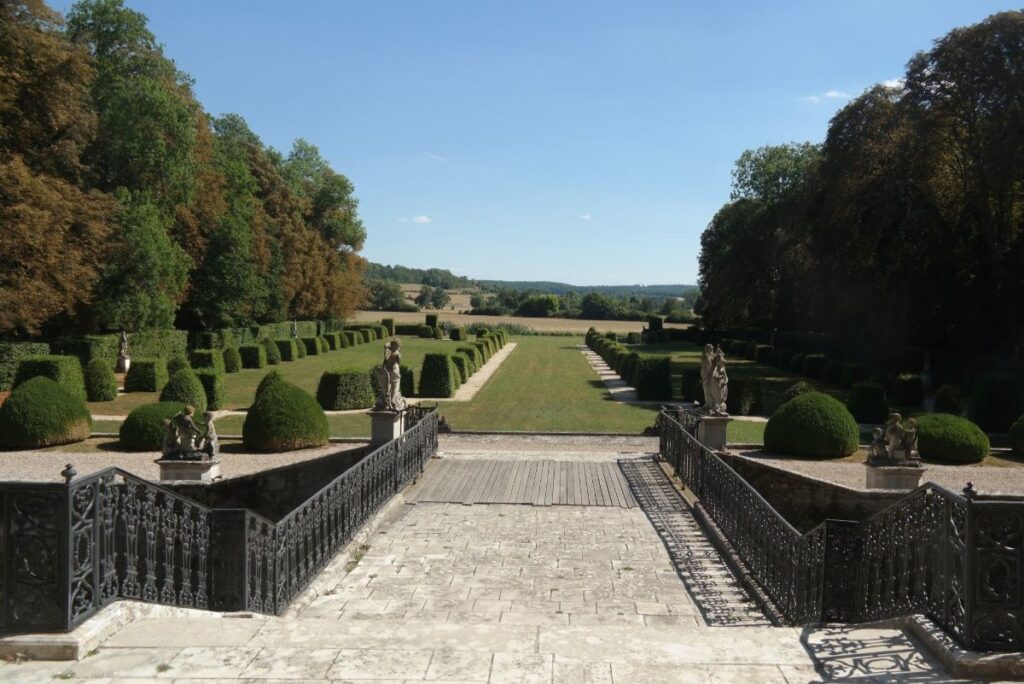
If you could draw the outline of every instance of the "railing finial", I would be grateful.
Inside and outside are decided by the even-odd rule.
[[[65,480],[65,484],[69,484],[78,474],[72,463],[68,463],[65,467],[61,472],[61,474]]]
[[[976,491],[974,487],[973,482],[968,481],[966,485],[962,490],[965,497],[969,500],[973,499],[976,495]]]

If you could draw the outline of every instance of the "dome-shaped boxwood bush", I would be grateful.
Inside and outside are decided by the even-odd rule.
[[[363,371],[351,368],[342,368],[323,373],[319,381],[316,398],[321,407],[326,410],[347,410],[369,408],[374,406],[376,393],[372,387],[370,374]]]
[[[1014,452],[1019,455],[1024,455],[1024,416],[1020,416],[1013,424],[1010,429],[1010,438],[1011,446]]]
[[[807,392],[781,405],[768,422],[764,434],[765,449],[769,451],[813,458],[831,458],[849,455],[856,451],[859,439],[859,431],[856,421],[843,404],[831,396],[817,392]]]
[[[177,402],[158,402],[139,406],[132,410],[120,427],[119,434],[119,445],[124,449],[131,451],[157,451],[161,450],[165,432],[163,421],[172,418],[184,409],[184,404]]]
[[[307,347],[301,339],[293,339],[296,344],[296,358],[305,358],[307,355]]]
[[[457,370],[450,356],[442,353],[430,353],[425,355],[421,369],[419,387],[419,397],[446,398],[453,396],[458,386]]]
[[[281,361],[281,355],[278,346],[274,340],[265,339],[260,342],[264,347],[268,366],[269,365],[278,365]]]
[[[312,396],[293,384],[282,380],[269,383],[259,394],[247,413],[243,425],[243,442],[248,449],[265,452],[284,451],[325,445],[328,440],[328,423],[323,410]]]
[[[862,382],[854,385],[849,392],[846,405],[848,409],[858,423],[883,424],[888,419],[889,409],[883,388],[876,383],[868,382]]]
[[[1006,432],[1022,411],[1021,401],[1018,387],[1012,378],[999,374],[989,374],[979,377],[973,384],[967,416],[986,432]]]
[[[25,356],[18,364],[13,383],[14,388],[34,377],[41,376],[47,377],[55,381],[69,394],[82,400],[86,400],[86,388],[81,363],[77,357],[66,355]]]
[[[803,394],[815,391],[814,387],[808,382],[802,380],[794,383],[787,388],[783,394],[783,400],[788,401]]]
[[[988,437],[977,425],[962,417],[948,414],[929,414],[917,418],[918,440],[918,449],[922,459],[934,462],[955,464],[966,463],[975,463],[984,459],[990,452],[990,445]]]
[[[195,372],[190,369],[183,369],[176,372],[168,381],[161,392],[160,397],[160,402],[175,402],[192,406],[198,414],[202,414],[207,408],[207,399],[205,390],[202,383],[197,376]]]
[[[238,372],[242,367],[242,357],[239,349],[234,347],[228,347],[223,350],[224,369],[226,373],[231,373]]]
[[[117,397],[118,389],[117,379],[109,360],[96,358],[90,361],[85,370],[85,382],[87,398],[89,402],[99,402],[112,401]]]
[[[256,389],[255,396],[257,399],[267,388],[273,384],[284,380],[283,376],[279,371],[273,370],[266,374],[261,380]]]
[[[37,376],[25,381],[15,388],[0,408],[0,447],[11,449],[33,449],[81,441],[90,437],[91,425],[90,414],[82,399],[67,392],[56,381],[44,376]]]

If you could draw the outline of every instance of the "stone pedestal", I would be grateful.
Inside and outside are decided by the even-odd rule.
[[[121,373],[127,373],[130,367],[131,361],[129,357],[125,357],[119,356],[116,362],[116,372]]]
[[[405,410],[399,411],[381,411],[373,410],[367,412],[371,419],[371,448],[375,448],[393,440],[402,435],[405,429]]]
[[[193,460],[159,459],[155,461],[160,467],[160,481],[183,481],[209,483],[221,477],[219,460]]]
[[[877,466],[866,464],[866,488],[871,489],[910,490],[917,488],[921,483],[926,468],[919,466]]]
[[[715,451],[724,450],[727,442],[727,426],[731,418],[728,416],[705,416],[701,417],[698,426],[697,438],[703,445],[710,449]]]

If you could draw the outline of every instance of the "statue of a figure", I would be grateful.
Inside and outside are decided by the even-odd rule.
[[[871,446],[868,462],[877,465],[900,465],[915,464],[919,462],[919,455],[917,449],[918,438],[916,421],[912,418],[908,419],[905,426],[902,421],[902,416],[894,411],[890,416],[884,428],[874,428],[875,438]]]
[[[401,411],[406,408],[407,403],[401,392],[400,340],[394,336],[385,344],[384,359],[377,371],[378,385],[378,395],[375,410]]]
[[[195,410],[192,406],[186,406],[183,410],[172,418],[163,422],[165,431],[162,443],[162,453],[164,459],[173,460],[202,460],[205,454],[212,458],[220,450],[216,432],[213,426],[213,416],[209,411],[204,414],[206,418],[205,433],[196,423],[193,418]]]
[[[292,321],[291,328],[291,337],[294,338],[298,338],[298,332],[297,323],[296,321]]]
[[[899,413],[895,412],[890,414],[889,419],[885,427],[885,439],[887,451],[890,459],[898,459],[899,457],[896,452],[902,448],[904,434],[904,430],[901,424],[902,417]]]
[[[889,454],[883,432],[882,428],[876,427],[873,431],[873,439],[869,450],[868,463],[872,464],[883,463],[889,459]]]
[[[117,372],[127,372],[130,364],[129,353],[129,343],[127,331],[122,330],[119,337],[119,345],[118,354],[116,362],[116,368]]]
[[[705,398],[704,409],[706,414],[716,416],[727,416],[726,405],[728,393],[728,376],[726,370],[724,353],[720,347],[707,344],[704,349],[700,366],[701,380]]]
[[[206,424],[206,431],[199,445],[199,451],[203,453],[207,459],[211,460],[216,458],[219,454],[219,441],[214,424],[214,417],[212,411],[207,411],[203,413]]]
[[[916,461],[920,459],[918,451],[918,439],[917,424],[915,418],[909,418],[903,432],[902,448],[904,453],[904,459],[910,461]]]

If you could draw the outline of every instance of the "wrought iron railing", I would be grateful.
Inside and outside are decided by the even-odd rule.
[[[661,453],[700,502],[766,596],[791,625],[812,622],[864,622],[918,613],[926,614],[968,649],[1010,651],[1024,649],[1024,497],[978,497],[969,486],[961,496],[929,482],[861,522],[828,520],[801,535],[759,493],[715,453],[698,442],[692,425],[685,425],[668,411],[659,417]]]
[[[394,494],[418,476],[437,448],[437,413],[420,410],[407,433],[373,451],[276,523],[247,509],[209,508],[115,467],[75,480],[69,471],[66,483],[0,482],[0,634],[72,630],[118,597],[181,607],[281,613],[365,522]]]

